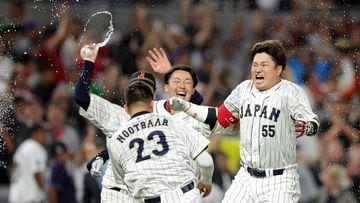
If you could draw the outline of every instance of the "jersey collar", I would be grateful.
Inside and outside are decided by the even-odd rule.
[[[130,120],[131,119],[138,116],[148,113],[151,113],[147,111],[141,111],[136,113],[132,116],[131,116]]]

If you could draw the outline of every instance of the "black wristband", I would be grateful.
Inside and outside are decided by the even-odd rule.
[[[313,136],[317,134],[318,130],[318,124],[312,121],[309,121],[307,125],[308,125],[307,128],[308,126],[308,131],[307,136]]]

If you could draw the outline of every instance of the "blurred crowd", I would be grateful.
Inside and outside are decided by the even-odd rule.
[[[311,106],[320,119],[320,133],[314,137],[302,137],[298,139],[297,152],[302,195],[301,202],[341,202],[352,196],[360,201],[360,19],[349,12],[353,6],[360,6],[356,1],[314,0],[310,1],[292,0],[274,0],[270,1],[252,0],[244,1],[198,0],[158,1],[157,3],[178,4],[176,12],[179,18],[169,23],[165,13],[160,18],[152,18],[150,4],[136,1],[127,6],[131,11],[130,22],[120,30],[116,28],[115,37],[106,46],[101,48],[95,67],[91,92],[118,104],[123,105],[123,93],[129,75],[137,70],[152,71],[146,59],[149,49],[163,47],[172,64],[189,64],[197,73],[200,82],[196,88],[204,98],[204,105],[219,106],[235,86],[249,77],[251,64],[249,55],[252,44],[267,39],[279,39],[286,45],[288,60],[284,78],[303,86],[310,99]],[[78,52],[84,44],[94,42],[95,33],[84,31],[84,19],[69,11],[69,5],[56,3],[56,22],[40,27],[36,20],[28,18],[25,1],[9,1],[7,14],[0,23],[0,164],[0,196],[9,189],[16,176],[14,171],[34,155],[35,151],[21,155],[16,154],[31,139],[42,145],[46,159],[40,174],[43,180],[44,195],[52,202],[99,202],[100,181],[90,177],[85,168],[86,162],[106,146],[104,135],[80,116],[71,96],[83,63]],[[213,136],[210,149],[215,161],[213,194],[204,201],[209,202],[220,202],[239,166],[238,137]],[[230,12],[224,8],[231,3],[233,13],[246,13],[245,17],[223,22],[219,20],[222,12]],[[156,73],[157,85],[157,99],[165,99],[162,75]],[[26,166],[29,171],[36,166]]]

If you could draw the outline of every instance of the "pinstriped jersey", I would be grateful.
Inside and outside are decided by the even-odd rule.
[[[130,120],[108,139],[107,146],[111,160],[114,163],[113,168],[116,174],[118,170],[125,172],[124,180],[129,187],[129,191],[137,198],[141,198],[155,196],[174,189],[187,182],[193,179],[193,171],[190,164],[207,146],[209,141],[183,121],[170,116],[151,113],[146,113],[135,117]]]
[[[120,125],[126,122],[130,118],[126,111],[118,105],[112,103],[94,94],[90,94],[90,103],[87,111],[80,107],[79,114],[88,120],[94,125],[101,130],[106,136],[108,142],[108,137],[118,130]],[[127,190],[127,188],[124,183],[122,178],[114,176],[112,168],[113,167],[111,161],[109,161],[104,175],[102,181],[102,186],[109,188],[114,187],[118,187],[122,189]]]
[[[118,130],[121,124],[125,122],[130,118],[124,109],[120,106],[112,103],[105,99],[93,94],[90,94],[90,103],[88,108],[86,112],[81,106],[79,111],[80,115],[87,119],[98,128],[103,131],[106,136],[108,137]],[[186,122],[197,131],[201,133],[204,137],[209,137],[210,133],[209,126],[195,119],[183,112],[178,113],[171,116],[173,116]],[[109,187],[118,187],[123,189],[127,189],[123,181],[119,176],[115,181],[115,177],[113,173],[111,161],[108,163],[108,167],[103,178],[102,186]],[[166,115],[172,115],[165,109],[164,105],[167,100],[162,100],[158,101],[155,101],[154,106],[153,112],[156,113]],[[196,168],[195,163],[193,163],[194,173],[196,172]]]
[[[163,115],[170,115],[184,121],[194,129],[199,132],[204,136],[208,139],[211,133],[209,125],[208,125],[197,120],[184,112],[180,112],[171,115],[165,108],[165,104],[166,100],[158,100],[160,101],[156,101],[154,107],[153,112],[156,113]]]
[[[228,111],[232,113],[235,117],[240,119],[240,141],[241,139],[240,155],[243,163],[251,167],[264,169],[273,168],[282,168],[291,165],[296,164],[296,138],[294,124],[294,120],[301,119],[309,120],[317,117],[312,111],[308,100],[303,90],[298,85],[286,80],[282,80],[277,84],[268,90],[260,91],[256,88],[251,80],[247,80],[238,85],[225,100],[224,104]]]

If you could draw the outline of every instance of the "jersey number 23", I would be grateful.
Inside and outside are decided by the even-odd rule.
[[[165,134],[161,131],[153,131],[147,136],[147,140],[149,141],[154,140],[157,136],[159,139],[160,140],[156,143],[161,146],[161,150],[157,149],[152,150],[152,152],[154,155],[161,156],[165,154],[169,151],[169,146],[166,140],[166,138]],[[145,142],[144,139],[138,138],[134,138],[136,139],[131,140],[129,144],[129,148],[131,149],[135,147],[135,144],[137,144],[137,156],[136,163],[142,161],[146,160],[151,158],[151,154],[144,155],[143,153],[144,147]]]

